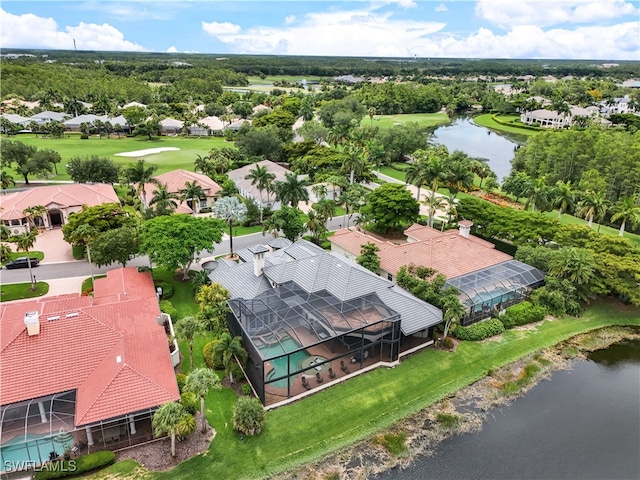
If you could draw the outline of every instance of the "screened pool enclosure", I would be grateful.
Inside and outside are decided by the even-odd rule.
[[[297,395],[323,382],[380,361],[393,361],[397,359],[401,335],[400,330],[400,315],[385,305],[375,293],[365,295],[343,302],[325,290],[309,293],[294,282],[288,282],[265,292],[252,299],[235,298],[229,301],[231,309],[228,323],[233,335],[241,335],[248,354],[246,374],[264,404],[268,405]]]
[[[461,325],[469,325],[490,316],[493,311],[500,310],[517,303],[527,298],[532,289],[542,285],[544,280],[544,273],[533,267],[516,260],[510,260],[496,265],[448,280],[447,284],[460,290],[460,300],[468,311],[461,321]]]

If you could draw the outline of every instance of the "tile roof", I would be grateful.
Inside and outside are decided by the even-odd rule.
[[[217,183],[204,174],[179,169],[155,176],[155,179],[162,184],[166,184],[169,192],[179,194],[185,187],[185,182],[197,182],[201,187],[207,197],[215,197],[222,188]],[[188,206],[186,202],[180,202],[175,213],[184,213],[191,214],[195,212]],[[156,190],[156,185],[150,183],[145,185],[145,189],[147,193],[147,201],[150,202]]]
[[[239,190],[244,193],[245,196],[251,196],[260,201],[260,193],[255,185],[252,185],[250,180],[245,179],[246,175],[258,165],[265,167],[268,172],[274,174],[275,176],[274,182],[284,180],[287,173],[291,173],[291,171],[269,160],[264,160],[227,172],[227,176],[234,182]],[[274,193],[268,193],[263,190],[263,202],[274,202],[276,198]]]
[[[358,231],[342,229],[329,238],[331,243],[357,256],[363,244],[370,243],[376,244],[380,250],[377,254],[380,259],[380,268],[385,271],[394,274],[404,265],[414,264],[432,268],[443,274],[449,279],[453,278],[512,259],[509,255],[494,249],[492,244],[476,237],[465,238],[456,231],[441,232],[428,227],[414,225],[405,233],[416,241],[400,244],[395,244],[383,241]]]
[[[160,405],[180,398],[169,353],[164,328],[157,323],[156,318],[160,314],[153,281],[149,273],[138,273],[136,267],[109,271],[106,278],[95,280],[95,298],[70,295],[0,305],[0,357],[1,361],[0,404],[5,405],[70,390],[77,390],[75,420],[76,426],[89,424]],[[40,315],[40,333],[31,337],[27,334],[23,319],[26,311],[37,311]]]
[[[103,184],[86,184],[75,183],[67,184],[34,187],[23,191],[2,196],[2,209],[0,216],[1,220],[8,220],[21,219],[25,217],[22,212],[27,208],[40,205],[50,208],[61,208],[78,207],[83,205],[94,206],[106,203],[120,203],[117,195],[111,185]]]

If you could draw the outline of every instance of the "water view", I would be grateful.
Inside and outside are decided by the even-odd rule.
[[[499,182],[509,174],[517,143],[484,127],[477,126],[469,117],[462,117],[455,120],[452,124],[440,127],[435,130],[431,140],[435,144],[445,145],[451,151],[460,150],[472,157],[487,158],[489,167],[497,174]]]
[[[375,478],[387,480],[406,480],[431,478],[454,479],[640,479],[640,352],[640,340],[615,345],[592,354],[588,361],[576,361],[572,370],[555,372],[550,379],[539,383],[525,396],[513,402],[510,406],[494,410],[479,432],[452,437],[439,445],[432,456],[421,457],[407,470],[396,469]]]

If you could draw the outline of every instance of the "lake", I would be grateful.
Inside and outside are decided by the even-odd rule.
[[[510,173],[512,161],[517,143],[484,127],[477,126],[469,117],[459,117],[451,124],[439,127],[435,130],[430,140],[433,143],[446,146],[450,153],[456,150],[460,150],[472,157],[486,158],[490,167],[497,175],[500,182]]]
[[[589,360],[575,362],[571,370],[554,372],[551,377],[532,388],[524,397],[516,399],[510,406],[496,409],[491,413],[480,431],[447,439],[435,449],[433,455],[420,457],[406,470],[395,469],[377,476],[377,480],[469,479],[640,479],[640,341],[628,341],[591,354]]]

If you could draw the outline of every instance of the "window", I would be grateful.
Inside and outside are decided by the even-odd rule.
[[[200,199],[199,200],[200,204],[200,208],[205,208],[209,205],[207,205],[207,200],[206,198],[202,198]]]
[[[393,275],[389,273],[387,274],[387,278],[389,281],[393,281]]]

